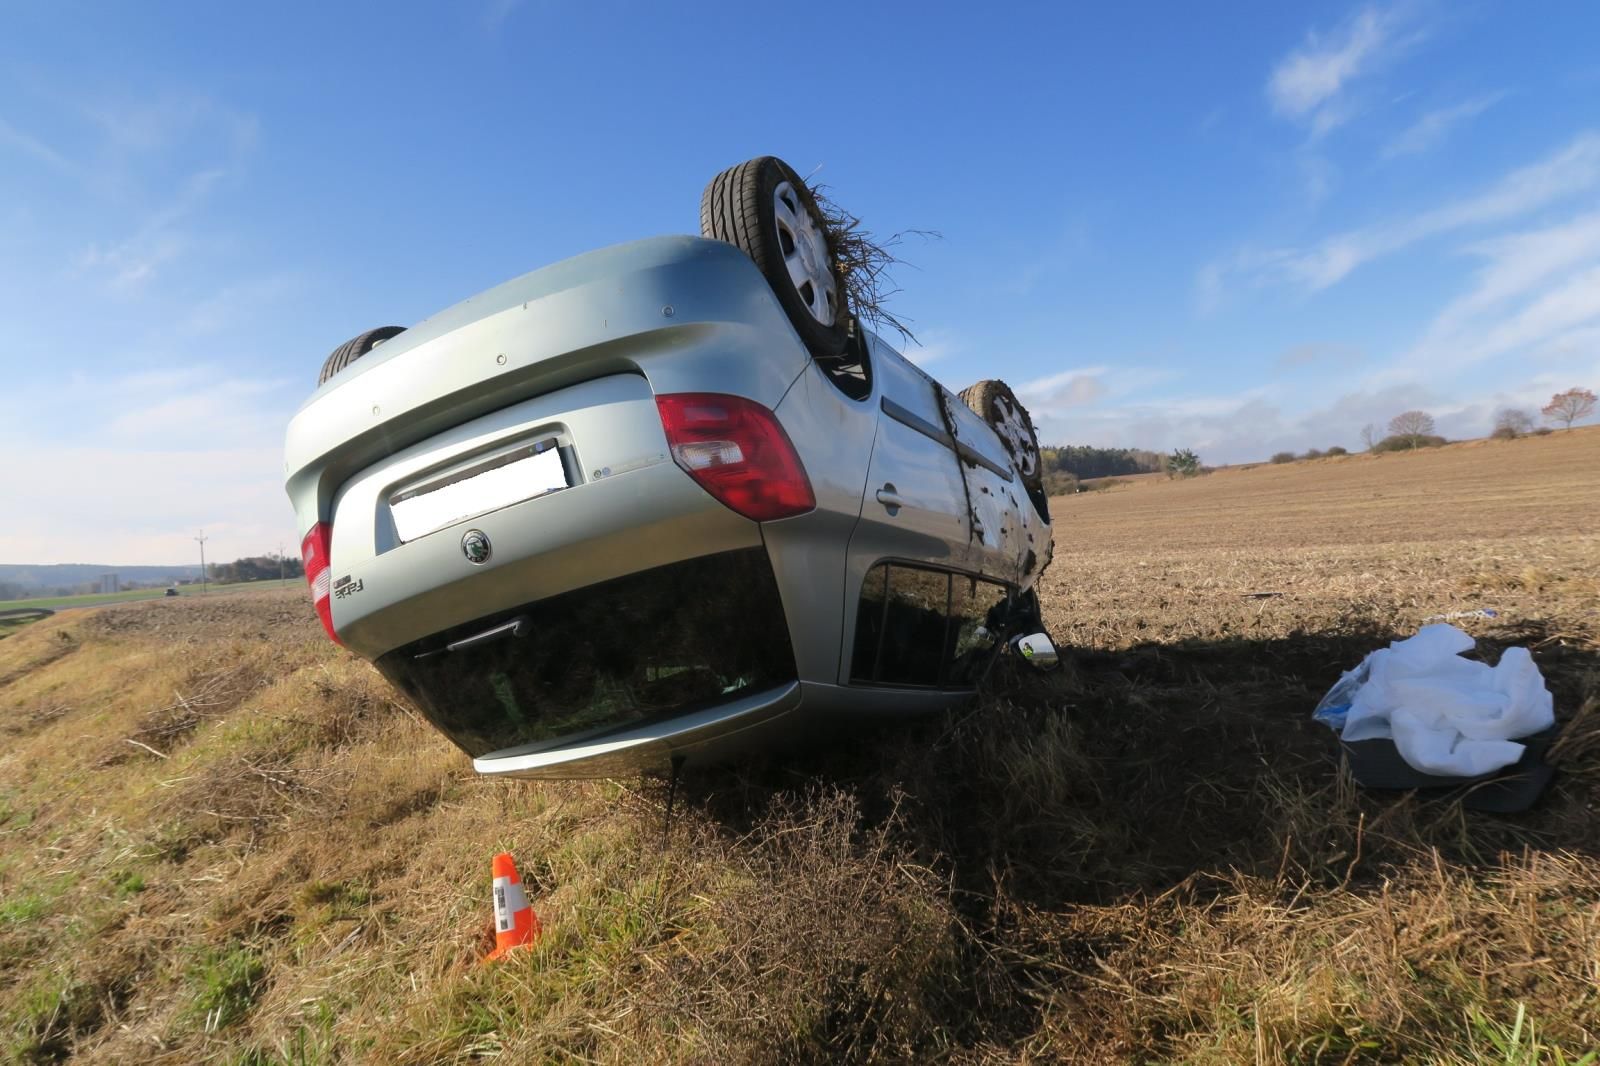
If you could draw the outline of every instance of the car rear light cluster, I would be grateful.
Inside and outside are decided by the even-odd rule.
[[[721,504],[754,521],[769,521],[806,513],[815,507],[815,495],[792,442],[772,411],[753,401],[732,395],[709,393],[681,393],[656,396],[656,402],[674,461]]]
[[[331,524],[319,521],[302,541],[301,549],[305,577],[310,587],[316,611],[328,636],[337,643],[341,643],[332,623],[331,614],[331,578],[329,548],[331,536]]]

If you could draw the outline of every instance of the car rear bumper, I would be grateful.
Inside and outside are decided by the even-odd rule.
[[[835,685],[804,680],[786,683],[709,708],[598,737],[505,749],[473,759],[475,771],[490,776],[551,780],[615,777],[669,771],[676,759],[689,766],[720,764],[751,750],[780,751],[805,748],[866,727],[902,722],[961,707],[972,699],[971,691],[899,690]]]
[[[474,769],[481,774],[513,778],[560,779],[611,777],[667,770],[675,757],[698,763],[721,761],[759,740],[766,741],[801,706],[802,685],[795,680],[721,705],[592,739],[531,748],[510,748],[473,759]]]

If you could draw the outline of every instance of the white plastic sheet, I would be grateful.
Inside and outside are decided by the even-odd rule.
[[[1460,657],[1475,645],[1472,637],[1450,624],[1424,626],[1417,635],[1370,654],[1357,668],[1344,674],[1319,705],[1314,716],[1339,731],[1345,741],[1392,738],[1399,754],[1413,768],[1433,775],[1469,777],[1489,773],[1518,761],[1525,747],[1512,739],[1529,736],[1553,725],[1553,700],[1527,648],[1508,648],[1494,667]]]

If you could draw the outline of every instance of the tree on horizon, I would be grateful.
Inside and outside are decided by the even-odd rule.
[[[1434,434],[1435,424],[1431,415],[1419,410],[1410,410],[1397,415],[1389,422],[1388,429],[1391,436],[1407,441],[1414,451],[1423,443],[1423,439]]]
[[[1550,403],[1540,410],[1548,421],[1564,423],[1564,427],[1570,430],[1574,422],[1585,418],[1594,410],[1597,400],[1596,394],[1587,388],[1575,387],[1554,395]]]

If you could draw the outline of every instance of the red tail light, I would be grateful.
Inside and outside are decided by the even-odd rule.
[[[756,521],[770,521],[804,513],[815,508],[815,497],[808,478],[791,441],[772,412],[758,403],[737,396],[709,393],[682,393],[656,396],[656,402],[674,460],[714,498],[737,513]]]
[[[331,639],[342,644],[334,628],[331,617],[331,579],[329,548],[332,525],[319,521],[303,539],[301,549],[305,576],[311,589],[314,605],[324,628]]]

